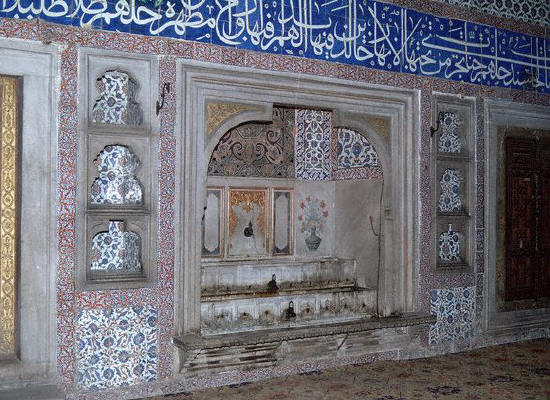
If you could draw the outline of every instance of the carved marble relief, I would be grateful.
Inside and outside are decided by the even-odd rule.
[[[462,261],[461,253],[462,235],[459,233],[454,231],[450,223],[446,232],[442,232],[439,237],[439,261],[446,263],[457,263]]]
[[[294,228],[293,221],[292,190],[274,190],[273,195],[273,255],[290,255],[293,251],[292,247],[293,237],[292,233]]]
[[[115,271],[130,272],[141,272],[142,268],[141,261],[141,240],[138,234],[134,232],[125,230],[125,221],[111,220],[108,225],[108,231],[100,232],[95,235],[92,240],[91,259],[91,271],[113,272]]]
[[[216,147],[211,157],[208,168],[208,175],[213,176],[267,177],[294,178],[294,139],[293,135],[294,123],[294,110],[274,107],[273,112],[273,120],[272,124],[247,123],[231,130],[222,137]]]
[[[325,229],[325,225],[329,214],[328,205],[325,201],[312,196],[308,196],[303,200],[299,202],[300,212],[298,216],[298,222],[304,239],[309,250],[314,251],[318,249],[322,240],[322,234]]]
[[[137,83],[128,73],[116,70],[106,71],[104,75],[97,79],[96,84],[98,90],[100,94],[98,99],[94,103],[92,111],[92,122],[97,123],[127,125],[141,125],[143,120],[142,113],[140,106],[135,99],[135,95],[137,88]]]
[[[327,111],[323,111],[307,109],[296,109],[296,142],[295,146],[296,162],[296,177],[300,179],[311,180],[331,180],[331,175],[330,142],[332,127],[332,113]]]
[[[202,233],[203,237],[202,256],[223,256],[223,188],[207,188],[206,203],[202,225],[203,230]]]
[[[460,171],[453,169],[445,169],[441,177],[440,182],[441,191],[438,203],[438,208],[440,212],[459,212],[463,210],[460,189],[461,183],[463,179]]]
[[[141,382],[151,382],[157,380],[158,348],[158,313],[156,309],[147,307],[130,307],[124,308],[83,310],[78,315],[76,322],[76,329],[75,336],[77,340],[76,352],[77,368],[76,382],[78,386],[90,390],[101,390],[121,386],[134,385]]]
[[[139,160],[131,151],[128,147],[120,145],[108,145],[100,152],[94,162],[97,167],[100,176],[94,180],[91,189],[91,204],[115,205],[142,204],[143,198],[141,185],[135,175],[137,169],[139,165]]]
[[[445,112],[442,119],[439,121],[440,125],[440,133],[438,151],[444,153],[460,153],[462,150],[462,145],[459,130],[459,126],[463,124],[463,121],[455,114],[451,112]]]
[[[248,256],[267,255],[267,247],[268,243],[267,238],[267,190],[237,189],[229,190],[229,203],[228,254],[231,256]]]

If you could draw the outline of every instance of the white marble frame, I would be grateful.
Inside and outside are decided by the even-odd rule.
[[[273,103],[334,110],[334,127],[348,127],[367,137],[379,153],[385,179],[384,202],[384,216],[383,265],[379,285],[380,315],[416,310],[415,296],[419,258],[417,198],[418,188],[417,178],[419,171],[418,149],[420,138],[420,90],[393,88],[376,85],[289,73],[263,71],[191,61],[178,60],[176,91],[177,104],[176,135],[178,142],[176,203],[179,207],[176,248],[175,283],[176,291],[175,334],[200,331],[200,289],[201,241],[200,222],[205,199],[208,161],[213,150],[220,137],[231,128],[248,121],[271,121]],[[242,112],[225,120],[210,137],[205,138],[205,105],[207,101],[241,103],[260,106],[260,110]],[[390,119],[390,136],[388,143],[363,119],[367,114]]]
[[[55,384],[57,380],[56,359],[56,285],[57,245],[56,209],[57,167],[57,109],[60,80],[59,75],[59,47],[55,45],[45,45],[34,42],[5,39],[0,39],[0,74],[22,76],[23,88],[21,175],[21,230],[18,293],[18,344],[19,348],[17,360],[0,363],[0,390],[30,385]]]
[[[497,282],[496,263],[498,239],[497,232],[498,166],[498,144],[499,140],[498,127],[503,126],[547,130],[550,125],[550,107],[524,104],[503,100],[486,100],[485,105],[485,169],[486,182],[485,189],[485,238],[484,242],[485,254],[484,294],[483,321],[483,328],[488,334],[496,336],[505,336],[525,333],[526,329],[550,329],[550,308],[528,309],[504,312],[497,311]]]

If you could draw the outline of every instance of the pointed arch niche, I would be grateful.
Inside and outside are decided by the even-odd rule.
[[[372,221],[374,250],[381,262],[367,263],[354,285],[370,288],[366,300],[354,303],[349,307],[373,306],[383,316],[415,311],[415,272],[417,268],[415,222],[415,176],[417,169],[418,91],[389,89],[342,81],[312,78],[291,74],[260,72],[237,68],[205,66],[180,62],[178,72],[179,89],[182,93],[178,98],[181,163],[178,195],[181,203],[176,269],[177,304],[176,315],[176,336],[194,333],[204,334],[231,332],[234,318],[242,318],[243,327],[248,319],[262,319],[264,326],[272,326],[273,319],[288,317],[292,321],[308,321],[310,311],[321,313],[320,306],[294,300],[290,305],[287,299],[273,308],[258,310],[246,303],[234,303],[227,308],[219,304],[204,304],[215,294],[204,289],[217,285],[227,289],[251,285],[246,279],[253,279],[255,265],[279,263],[273,260],[285,259],[285,266],[278,269],[282,275],[262,277],[267,291],[275,283],[280,292],[285,290],[283,275],[298,270],[307,277],[307,261],[322,263],[321,268],[334,268],[336,275],[343,274],[350,267],[342,250],[345,246],[338,242],[337,236],[344,240],[347,227],[356,217],[366,221],[365,228],[372,233],[369,215]],[[208,173],[209,163],[220,142],[226,140],[228,132],[251,125],[271,124],[280,107],[329,113],[333,131],[349,130],[366,139],[375,150],[379,168],[383,173],[383,178],[358,181],[317,178],[311,180],[297,179],[293,176],[250,178]],[[272,204],[283,195],[277,195],[277,191],[292,192],[293,198],[292,251],[277,259],[271,235],[264,236],[268,242],[260,254],[231,254],[225,225],[257,235],[258,211],[241,226],[229,221],[229,205],[236,196],[255,196],[258,204]],[[309,206],[320,208],[320,216],[328,209],[328,232],[315,252],[306,252],[299,221],[300,210]],[[203,217],[211,222],[217,219],[204,214],[207,206],[219,210],[222,215],[218,220],[219,234],[225,240],[217,246],[210,239],[207,253],[203,248]],[[371,194],[366,206],[344,211],[333,208],[338,195],[366,183],[373,187],[355,193],[357,200]],[[240,271],[212,281],[206,270],[229,264]],[[273,209],[284,210],[281,199],[278,206],[265,206],[265,229],[269,230],[273,221]],[[305,186],[321,195],[329,186],[333,197],[323,202],[322,196],[309,196],[303,191]],[[204,324],[209,312],[224,322],[213,327]],[[339,301],[340,308],[349,306],[344,296]],[[322,300],[320,304],[328,310],[334,305]],[[338,221],[348,218],[348,222],[338,228]],[[295,138],[300,127],[297,123],[292,133]],[[380,250],[374,233],[380,234]],[[295,152],[296,157],[302,156],[300,149]],[[252,203],[246,200],[240,205]]]

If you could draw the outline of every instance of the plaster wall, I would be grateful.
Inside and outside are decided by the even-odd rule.
[[[375,289],[378,285],[378,268],[383,268],[384,264],[381,259],[383,244],[383,237],[376,236],[379,232],[381,224],[381,212],[380,208],[383,179],[376,179],[372,180],[344,181],[335,181],[335,255],[341,257],[350,257],[356,259],[358,285]],[[372,217],[372,229],[370,217]]]

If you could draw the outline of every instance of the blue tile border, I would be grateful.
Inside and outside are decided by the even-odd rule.
[[[372,0],[314,0],[305,3],[300,0],[237,0],[225,2],[191,0],[187,2],[159,1],[136,1],[135,6],[126,0],[110,0],[102,2],[91,0],[6,0],[0,3],[0,17],[27,19],[37,18],[66,25],[89,26],[99,29],[198,41],[275,54],[284,54],[332,61],[389,71],[409,73],[483,85],[550,92],[550,38],[536,37],[460,20],[435,16]]]

